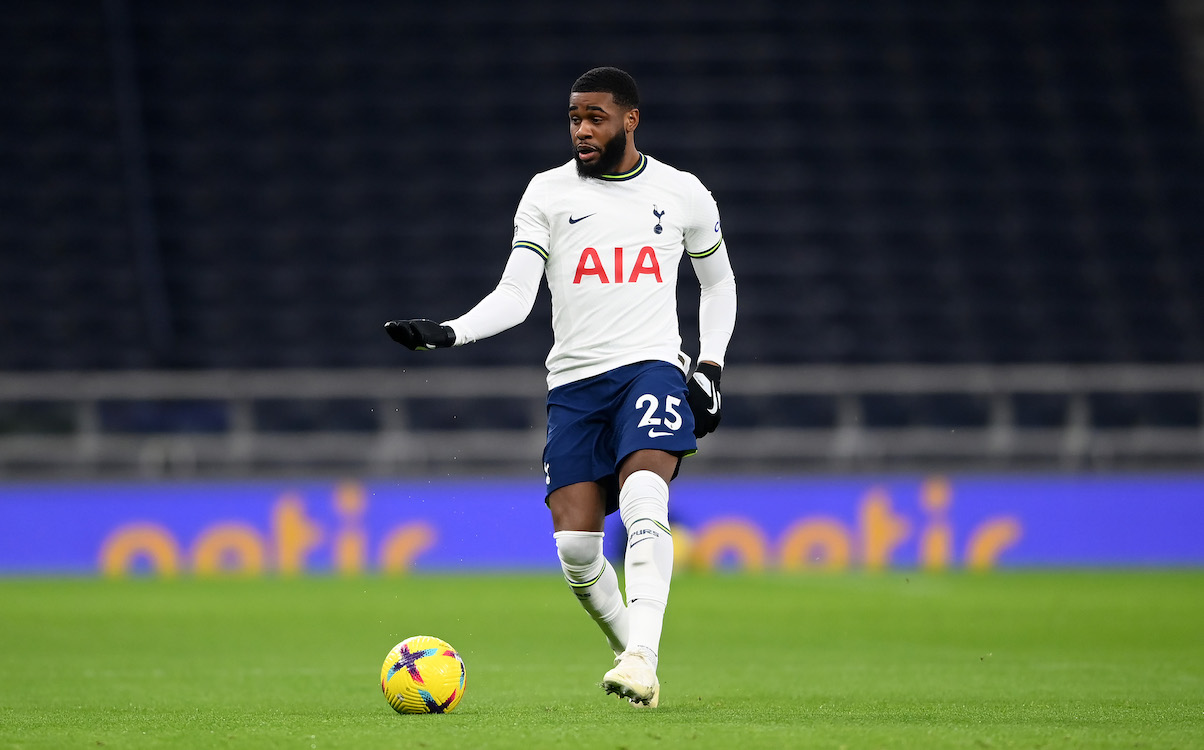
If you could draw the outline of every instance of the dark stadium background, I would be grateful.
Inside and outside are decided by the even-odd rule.
[[[81,418],[78,405],[38,389],[63,373],[259,371],[279,372],[279,403],[256,406],[260,428],[375,430],[367,410],[320,403],[286,404],[301,371],[539,366],[551,340],[546,291],[524,327],[470,347],[417,357],[387,340],[381,323],[394,317],[454,318],[494,287],[509,250],[513,210],[529,177],[570,157],[563,111],[571,80],[593,65],[614,64],[633,72],[643,91],[640,149],[699,176],[717,196],[740,288],[740,317],[729,355],[732,387],[741,387],[740,367],[809,365],[843,367],[937,366],[1149,366],[1139,382],[1204,361],[1204,158],[1200,13],[1190,4],[1136,0],[987,2],[878,0],[862,2],[614,2],[588,8],[536,2],[204,2],[46,0],[12,5],[0,25],[0,244],[0,370],[11,376],[0,411],[3,434],[223,432],[237,422],[224,404],[189,397],[140,403],[128,393]],[[1053,428],[1085,419],[1088,428],[1200,428],[1200,389],[1164,386],[1154,392],[1020,393],[1007,408],[1012,424]],[[923,425],[981,427],[996,418],[988,393],[865,393],[853,419],[889,428]],[[770,403],[732,393],[728,426],[833,425],[846,419],[835,399],[788,393]],[[495,402],[471,415],[474,426],[533,424],[528,408]],[[686,349],[694,347],[696,284],[684,263],[681,290]],[[410,418],[428,427],[468,416],[454,401]],[[1075,398],[1087,399],[1090,417],[1076,416]],[[1200,465],[1195,448],[1175,460]]]
[[[94,2],[51,1],[12,6],[3,25],[4,256],[0,361],[9,370],[410,365],[413,360],[383,339],[380,324],[389,317],[458,315],[494,285],[506,258],[514,208],[529,176],[569,158],[563,111],[571,80],[596,63],[631,70],[643,88],[641,149],[699,175],[719,200],[743,295],[733,362],[1186,362],[1204,358],[1202,146],[1190,39],[1166,5],[1135,0],[991,3],[971,2],[611,3],[587,11],[544,3]],[[456,353],[458,363],[538,363],[548,342],[543,325],[532,325],[503,339]]]

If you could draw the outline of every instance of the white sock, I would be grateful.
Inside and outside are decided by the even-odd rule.
[[[606,560],[603,553],[603,532],[562,531],[553,533],[565,577],[581,604],[603,631],[613,651],[618,655],[625,649],[628,638],[628,614],[614,569]]]
[[[668,519],[668,484],[652,471],[636,471],[628,477],[620,493],[620,514],[628,534],[625,567],[626,590],[628,602],[629,635],[627,641],[627,650],[645,647],[658,654],[663,622],[671,582],[673,562],[673,542]]]

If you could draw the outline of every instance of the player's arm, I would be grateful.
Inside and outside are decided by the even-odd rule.
[[[713,431],[718,427],[722,414],[720,380],[727,347],[733,333],[737,306],[736,283],[724,242],[721,240],[704,254],[691,254],[691,262],[701,285],[699,318],[700,340],[699,363],[689,379],[688,401],[695,416],[695,435],[700,437]]]
[[[736,314],[736,288],[734,276],[721,230],[721,224],[717,206],[710,192],[695,178],[691,190],[690,220],[685,233],[685,248],[701,286],[699,319],[700,337],[699,363],[689,378],[688,402],[695,417],[695,436],[700,437],[716,430],[722,415],[721,407],[720,380],[727,347],[733,332]]]
[[[384,328],[394,340],[412,350],[418,351],[462,345],[495,335],[519,324],[527,318],[533,306],[544,270],[544,258],[527,249],[516,246],[512,251],[498,286],[468,312],[456,319],[440,323],[423,319],[389,321]]]
[[[699,360],[722,367],[734,327],[737,305],[736,283],[724,241],[720,241],[713,252],[699,257],[691,256],[691,261],[701,287],[699,317],[700,341]]]

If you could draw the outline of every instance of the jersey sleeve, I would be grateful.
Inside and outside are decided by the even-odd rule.
[[[539,255],[541,260],[547,261],[550,242],[550,226],[545,212],[542,207],[545,188],[537,177],[531,180],[520,201],[514,219],[514,232],[512,250],[521,248]]]
[[[700,283],[699,331],[700,335],[699,361],[711,361],[723,366],[735,323],[737,302],[735,280],[722,234],[718,209],[712,194],[695,178],[690,225],[685,230],[685,248]]]
[[[699,334],[700,338],[699,361],[712,361],[722,367],[725,361],[726,351],[732,336],[736,317],[737,305],[736,282],[729,260],[725,243],[721,239],[715,250],[703,257],[691,259],[692,265],[700,283]]]
[[[684,232],[684,244],[687,255],[693,259],[704,258],[718,251],[723,241],[719,212],[713,195],[694,177],[691,187],[691,211],[690,220]]]
[[[531,311],[544,270],[543,261],[524,249],[516,248],[512,251],[500,281],[496,288],[468,312],[458,318],[442,323],[452,328],[455,333],[454,345],[459,346],[492,336],[517,325],[525,320]]]

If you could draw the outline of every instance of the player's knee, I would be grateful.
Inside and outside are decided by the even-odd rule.
[[[634,531],[633,526],[646,519],[655,524],[668,525],[668,485],[660,476],[650,471],[638,471],[631,474],[627,479],[620,494],[620,515],[630,537]]]
[[[566,574],[570,575],[586,573],[597,567],[603,557],[603,542],[604,534],[600,532],[561,531],[554,534],[558,555]]]

